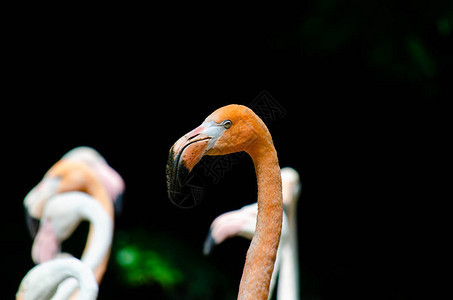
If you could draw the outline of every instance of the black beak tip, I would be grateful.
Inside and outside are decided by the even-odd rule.
[[[211,253],[215,245],[216,244],[214,239],[213,239],[211,230],[210,229],[205,240],[203,250],[203,254],[207,256]]]
[[[33,217],[29,214],[27,209],[25,207],[25,218],[28,230],[29,230],[30,236],[34,239],[37,233],[39,228],[40,220]]]
[[[166,169],[167,191],[170,201],[179,207],[184,208],[187,203],[183,204],[188,199],[186,198],[191,197],[192,191],[195,187],[189,183],[192,179],[189,169],[185,166],[183,162],[180,162],[180,155],[178,154],[174,155],[173,146],[170,150],[169,155],[167,162]]]

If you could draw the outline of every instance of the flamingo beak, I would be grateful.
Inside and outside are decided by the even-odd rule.
[[[202,133],[205,128],[204,128],[203,124],[181,137],[170,149],[166,168],[168,196],[172,200],[174,200],[180,196],[182,188],[185,184],[188,175],[196,164],[200,161],[207,149],[211,137]]]
[[[205,122],[179,139],[170,149],[166,168],[167,184],[167,189],[170,200],[174,201],[185,195],[183,188],[187,183],[189,176],[188,176],[195,166],[201,159],[214,145],[217,139],[223,132],[224,127],[212,121]]]

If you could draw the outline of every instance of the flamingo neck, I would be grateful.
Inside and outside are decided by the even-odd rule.
[[[270,281],[272,275],[281,233],[283,213],[282,196],[282,187],[280,169],[278,162],[277,154],[271,139],[267,139],[264,143],[257,143],[257,146],[247,151],[250,155],[254,163],[257,178],[258,192],[258,209],[256,230],[250,246],[248,250],[246,260],[240,285],[238,299],[268,299]]]
[[[95,279],[91,272],[89,276],[87,271],[84,271],[84,273],[80,273],[79,278],[78,277],[79,282],[80,290],[79,288],[78,300],[82,300],[97,299],[98,289],[98,285]]]
[[[99,202],[107,213],[113,218],[114,214],[113,200],[111,198],[106,189],[99,180],[92,179],[86,188],[87,193],[91,195],[99,201]]]
[[[90,228],[88,234],[86,247],[82,255],[82,260],[89,263],[95,275],[97,282],[100,283],[107,267],[110,251],[111,243],[113,236],[113,229],[114,211],[113,202],[107,190],[99,179],[97,179],[92,170],[85,170],[85,178],[87,178],[86,192],[99,202],[95,203],[101,205],[94,210],[86,212],[86,216],[90,221]]]
[[[74,258],[64,259],[63,257],[62,262],[62,267],[67,268],[68,275],[69,279],[71,277],[74,279],[70,280],[60,281],[60,283],[75,282],[75,284],[79,286],[79,293],[78,299],[96,299],[98,291],[98,286],[93,275],[92,271],[84,264],[80,261]],[[56,296],[55,299],[61,299]],[[60,294],[58,292],[55,296]],[[67,298],[61,298],[62,299],[66,299]],[[58,290],[60,290],[60,286]]]
[[[93,272],[96,281],[99,285],[105,272],[110,252],[110,249],[113,236],[113,221],[100,203],[91,198],[80,197],[76,199],[76,209],[80,219],[85,219],[90,222],[90,227],[88,235],[88,240],[81,258],[82,263]],[[74,299],[78,293],[83,291],[77,291],[77,280],[73,278],[70,278],[59,284],[55,299]],[[79,192],[69,192],[73,194],[77,194]]]
[[[291,204],[288,208],[288,220],[289,230],[287,239],[282,246],[280,268],[277,292],[277,299],[285,299],[292,300],[299,299],[299,263],[298,256],[297,223],[297,206],[296,201],[291,201]]]
[[[87,300],[96,299],[98,292],[98,286],[93,275],[91,270],[77,259],[72,257],[68,258],[57,258],[47,262],[38,265],[28,272],[22,281],[17,295],[17,299],[68,299],[64,298],[58,297],[59,293],[56,293],[57,287],[61,284],[70,280],[74,280],[76,287],[80,286],[80,297],[77,299],[82,299]]]
[[[86,247],[82,255],[81,260],[91,268],[95,275],[97,281],[99,284],[106,269],[113,237],[113,221],[102,205],[95,201],[92,201],[92,203],[83,207],[83,213],[85,218],[87,218],[90,223]]]

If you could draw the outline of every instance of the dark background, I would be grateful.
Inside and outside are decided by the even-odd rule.
[[[437,108],[450,96],[452,63],[452,10],[447,1],[413,1],[409,4],[391,1],[323,1],[304,1],[298,5],[283,3],[204,2],[139,6],[107,5],[103,7],[78,6],[58,7],[26,6],[7,9],[3,82],[5,90],[2,112],[2,149],[4,161],[4,209],[1,228],[2,294],[11,299],[25,273],[33,266],[30,255],[31,242],[25,226],[22,202],[25,195],[63,154],[78,145],[88,145],[98,150],[126,181],[123,212],[116,220],[117,236],[131,235],[137,244],[150,245],[140,240],[158,233],[177,244],[182,250],[176,254],[214,267],[225,282],[217,292],[233,298],[239,282],[248,241],[236,237],[219,246],[208,259],[201,256],[202,245],[211,221],[218,215],[256,201],[256,184],[252,161],[245,156],[215,182],[199,168],[195,170],[205,187],[203,200],[197,207],[187,210],[178,209],[166,197],[165,166],[169,149],[178,138],[198,125],[215,109],[230,103],[249,105],[264,93],[283,109],[283,114],[267,121],[279,155],[280,165],[293,167],[300,172],[303,188],[298,210],[301,283],[301,299],[411,299],[422,292],[434,293],[437,289],[428,285],[432,277],[421,247],[427,243],[426,224],[429,213],[418,199],[422,186],[414,178],[422,165],[414,163],[424,154],[420,146],[430,142],[429,126]],[[165,299],[187,294],[183,289],[169,294],[156,281],[130,286],[121,279],[121,270],[115,262],[116,249],[114,245],[109,267],[101,285],[99,299],[123,298],[138,295]],[[68,247],[83,247],[85,224]]]

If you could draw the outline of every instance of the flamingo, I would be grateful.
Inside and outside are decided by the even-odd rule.
[[[96,277],[100,269],[104,268],[103,263],[109,254],[113,236],[113,221],[100,203],[91,196],[82,192],[74,191],[55,195],[48,200],[43,212],[40,224],[40,228],[37,234],[32,247],[32,256],[34,261],[41,262],[50,261],[56,257],[60,251],[60,247],[61,243],[70,236],[81,221],[86,220],[90,222],[91,239],[86,247],[84,252],[81,257],[81,261],[92,271],[98,284],[100,283],[100,276]],[[77,289],[77,282],[73,279],[69,279],[60,284],[57,293],[61,299],[66,299]]]
[[[297,203],[301,188],[299,176],[298,172],[292,168],[287,167],[281,169],[282,185],[284,212],[281,237],[273,274],[270,286],[269,299],[273,293],[276,281],[276,275],[279,271],[277,294],[277,299],[294,300],[299,298],[299,280],[298,259],[297,226]],[[257,204],[253,203],[245,206],[238,210],[225,213],[219,216],[213,221],[204,245],[204,250],[205,256],[211,252],[213,245],[217,245],[221,243],[226,239],[235,236],[241,236],[251,240],[255,231],[257,208]]]
[[[221,215],[216,218],[211,225],[209,232],[204,244],[203,253],[208,256],[212,251],[214,246],[219,244],[228,238],[235,236],[240,236],[250,240],[252,239],[256,229],[257,209],[257,203],[252,203],[237,210],[228,212]],[[280,267],[282,244],[286,244],[286,240],[288,235],[288,220],[285,212],[283,212],[282,228],[280,240],[275,262],[274,268],[270,282],[268,299],[271,299],[277,279],[277,274]]]
[[[65,154],[58,162],[54,164],[44,176],[40,183],[29,192],[24,200],[26,215],[30,231],[33,237],[36,235],[36,221],[42,220],[43,212],[49,199],[56,195],[72,191],[80,191],[92,196],[103,208],[108,215],[113,223],[114,217],[114,202],[116,206],[125,188],[124,182],[120,175],[108,165],[104,158],[95,150],[89,147],[77,147]],[[32,251],[32,258],[35,263],[39,263],[51,259],[56,250],[51,248],[55,248],[55,237],[57,228],[42,222],[40,230],[40,240],[35,241]],[[109,255],[109,251],[105,256],[103,261],[94,271],[98,283],[100,283],[107,266]],[[84,251],[84,255],[92,241],[94,234],[94,230],[90,224],[87,246]],[[42,243],[37,242],[43,240],[54,241],[47,246]],[[45,248],[40,249],[38,245]]]
[[[73,257],[61,257],[38,265],[31,269],[25,276],[21,282],[16,296],[16,300],[45,300],[52,299],[57,300],[62,298],[53,297],[60,283],[69,278],[74,278],[80,289],[77,300],[96,300],[98,293],[98,285],[93,273],[90,268],[79,260]]]
[[[189,174],[204,155],[223,155],[241,151],[248,153],[252,159],[254,164],[258,188],[258,208],[256,230],[248,250],[238,293],[238,299],[267,299],[281,232],[283,215],[282,188],[280,169],[276,150],[270,133],[263,121],[248,107],[241,105],[228,105],[218,109],[208,116],[201,125],[183,136],[171,147],[167,164],[167,181],[168,195],[174,202],[181,197],[180,191],[184,184],[183,176]]]

